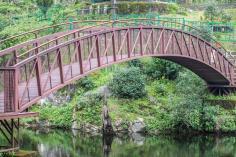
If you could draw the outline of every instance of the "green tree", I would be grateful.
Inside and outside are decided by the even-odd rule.
[[[190,30],[190,32],[194,35],[199,36],[205,40],[209,42],[211,42],[213,38],[213,34],[211,32],[208,27],[204,26],[200,26],[198,30],[194,29]]]
[[[46,15],[48,10],[53,4],[53,0],[36,0],[37,5],[40,9],[44,15],[46,19]]]
[[[186,71],[181,73],[180,74],[176,81],[176,95],[178,95],[181,99],[174,104],[172,105],[174,106],[171,112],[174,118],[175,117],[176,117],[173,122],[173,125],[175,129],[180,130],[186,129],[187,130],[192,130],[190,129],[197,130],[201,130],[201,125],[203,101],[206,94],[205,90],[206,88],[204,81],[190,71]]]
[[[121,98],[138,98],[142,97],[146,94],[145,87],[145,79],[142,74],[139,68],[135,67],[129,67],[131,68],[121,69],[116,72],[115,73],[112,80],[109,85],[110,88],[113,94]]]
[[[219,13],[218,8],[215,7],[211,5],[209,6],[205,9],[204,14],[206,20],[214,21],[215,20],[219,17]]]
[[[156,58],[152,58],[152,60],[151,62],[147,62],[144,68],[144,73],[149,77],[152,79],[159,79],[164,77],[164,78],[172,80],[176,79],[180,70],[181,70],[181,66],[178,65],[174,63],[169,61],[163,60]]]

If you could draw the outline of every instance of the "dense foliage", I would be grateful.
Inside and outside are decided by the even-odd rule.
[[[159,79],[164,78],[172,80],[176,79],[180,70],[181,70],[181,66],[180,66],[169,61],[163,60],[156,58],[152,58],[152,61],[150,62],[146,62],[147,66],[145,66],[144,72],[149,78],[154,79]]]
[[[131,68],[121,69],[116,72],[115,73],[112,80],[109,85],[110,88],[113,94],[121,98],[139,98],[144,96],[145,94],[145,85],[144,78],[140,70],[141,69],[139,69],[135,67],[129,67]]]
[[[38,6],[41,10],[45,16],[46,18],[46,14],[48,10],[53,4],[53,0],[36,0],[36,2]]]
[[[205,10],[204,13],[205,19],[211,21],[220,21],[227,22],[231,21],[232,17],[231,15],[226,13],[220,8],[213,5],[209,5]]]
[[[69,102],[70,112],[66,106],[57,108],[50,105],[47,107],[35,107],[33,111],[38,111],[42,114],[41,119],[48,119],[51,123],[69,127],[73,120],[70,118],[73,106],[76,107],[76,116],[79,125],[90,124],[98,126],[101,126],[101,112],[103,100],[99,88],[110,82],[109,85],[114,96],[108,97],[108,104],[111,111],[111,116],[114,124],[117,121],[122,121],[124,128],[128,129],[128,123],[140,117],[144,119],[148,133],[162,133],[192,131],[219,132],[217,131],[226,132],[236,130],[236,119],[234,118],[236,111],[235,109],[228,109],[216,103],[210,103],[207,101],[209,97],[204,81],[190,71],[182,68],[176,70],[178,74],[173,81],[165,77],[149,79],[153,76],[144,71],[149,68],[156,72],[162,68],[162,64],[156,64],[156,59],[147,59],[137,60],[132,61],[127,64],[120,65],[118,69],[111,68],[94,73],[83,80],[76,83],[76,90],[78,91],[73,100]],[[170,62],[169,61],[168,66],[178,66]],[[157,66],[149,66],[155,64]]]

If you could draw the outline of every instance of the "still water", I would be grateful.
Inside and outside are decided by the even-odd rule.
[[[179,136],[175,137],[171,136],[165,136],[145,137],[138,134],[130,136],[125,136],[105,139],[98,135],[98,136],[85,135],[77,132],[74,132],[58,130],[35,131],[23,129],[21,132],[21,149],[26,150],[37,151],[37,157],[236,157],[236,136],[215,136],[211,135],[205,136]]]

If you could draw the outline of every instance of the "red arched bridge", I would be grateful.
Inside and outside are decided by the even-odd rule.
[[[165,27],[165,22],[162,26],[151,24],[147,25],[143,24],[136,25],[127,24],[127,21],[120,26],[108,26],[109,22],[98,27],[90,27],[85,29],[73,30],[63,34],[59,33],[40,38],[3,50],[3,55],[11,55],[0,70],[1,74],[2,88],[0,94],[0,119],[10,119],[33,115],[33,113],[24,114],[24,111],[42,98],[72,82],[79,79],[92,72],[110,65],[134,59],[145,57],[157,57],[172,61],[181,65],[189,69],[206,81],[212,92],[221,91],[226,92],[235,85],[234,78],[234,65],[231,61],[230,55],[226,53],[223,48],[218,46],[205,40],[192,31],[189,27],[185,26],[188,29],[181,29]],[[7,122],[1,121],[10,131],[12,129],[7,126]],[[20,53],[19,50],[23,48],[27,49]],[[44,41],[39,44],[36,44],[40,41]],[[184,26],[178,25],[182,28]]]

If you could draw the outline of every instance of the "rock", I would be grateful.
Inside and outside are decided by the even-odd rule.
[[[148,96],[148,98],[151,103],[156,105],[157,103],[158,105],[158,100],[156,98],[152,96]]]
[[[74,130],[79,130],[80,129],[78,124],[77,121],[73,121],[72,123],[72,127],[70,127]]]
[[[135,143],[139,145],[143,145],[145,140],[145,138],[142,134],[138,133],[133,133],[132,132],[131,137],[134,142]]]
[[[104,85],[106,86],[103,86],[99,87],[96,91],[100,96],[105,97],[103,96],[110,97],[112,95],[110,90],[109,90],[108,86]]]
[[[138,118],[138,119],[134,121],[134,122],[130,124],[129,129],[130,132],[133,133],[141,133],[145,132],[145,128],[146,128],[145,124],[142,118]]]
[[[39,129],[40,128],[48,128],[52,126],[50,122],[47,120],[42,120],[38,122]]]
[[[123,119],[119,119],[115,121],[114,124],[114,131],[117,132],[128,132],[128,128],[129,128],[128,124],[125,122],[121,120]]]
[[[90,124],[84,124],[84,126],[83,124],[81,128],[82,130],[83,131],[87,133],[96,134],[100,132],[102,130],[100,128],[94,125]]]
[[[47,101],[47,99],[41,99],[39,102],[40,106],[43,106]]]
[[[79,128],[79,127],[76,117],[76,110],[77,112],[76,106],[73,110],[72,119],[72,127],[70,127],[74,130],[78,130]]]
[[[69,93],[64,94],[57,92],[50,94],[49,96],[43,99],[42,99],[39,101],[40,105],[43,105],[47,103],[47,102],[51,103],[51,104],[56,106],[60,106],[70,101],[71,99],[70,95],[69,94]]]
[[[79,130],[77,129],[72,129],[72,133],[74,137],[76,137],[78,136],[79,132]],[[76,138],[72,138],[74,139]]]

